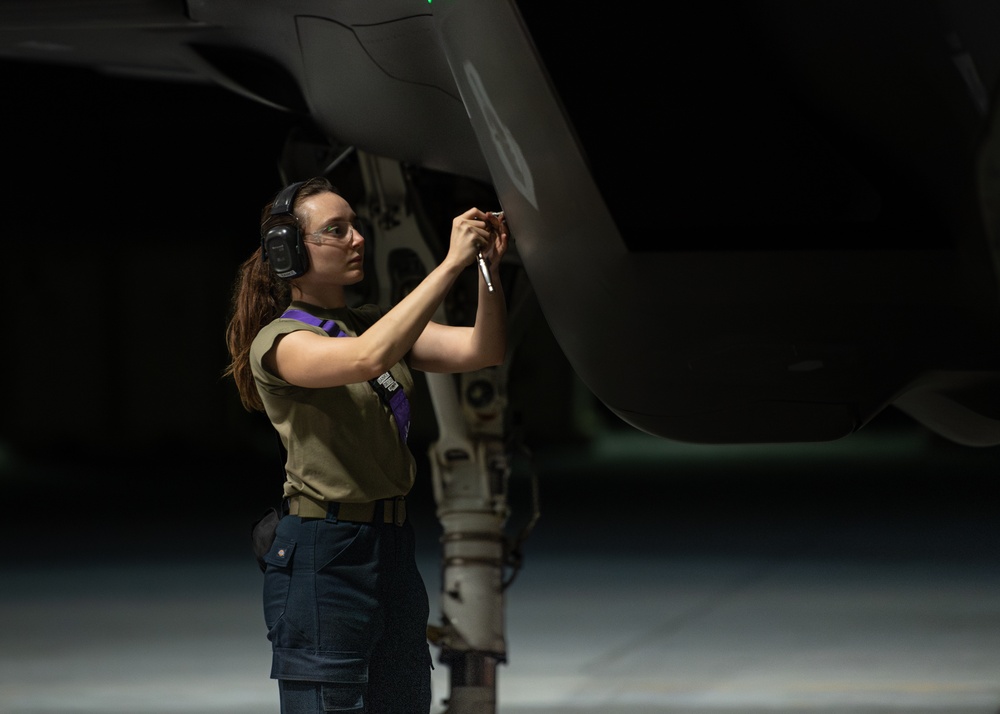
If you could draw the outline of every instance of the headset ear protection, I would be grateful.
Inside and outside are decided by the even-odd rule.
[[[298,277],[304,274],[308,267],[308,255],[303,242],[301,232],[297,223],[273,226],[261,237],[262,258],[269,262],[273,271],[277,276],[285,279]],[[299,189],[304,182],[300,181],[287,186],[277,195],[272,204],[270,215],[291,215],[295,198]]]

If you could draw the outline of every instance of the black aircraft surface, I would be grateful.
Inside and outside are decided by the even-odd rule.
[[[191,88],[190,103],[163,102],[162,114],[175,133],[213,122],[206,92],[236,97],[283,119],[255,125],[247,150],[273,146],[274,176],[252,205],[259,207],[285,183],[320,173],[357,184],[359,213],[371,223],[375,255],[366,297],[389,303],[427,270],[437,251],[431,232],[411,227],[455,206],[502,209],[517,244],[509,256],[512,351],[526,353],[538,347],[517,325],[517,303],[529,289],[570,368],[611,414],[647,435],[693,444],[783,444],[832,441],[853,435],[886,410],[897,409],[945,440],[970,447],[1000,446],[1000,41],[1000,4],[969,0],[766,0],[677,2],[657,6],[531,3],[508,0],[384,0],[380,2],[216,0],[17,0],[0,5],[0,61],[8,78],[43,67],[69,68],[150,86]],[[464,385],[460,401],[480,419],[471,435],[486,438],[487,461],[506,378],[477,376]],[[475,452],[461,426],[462,412],[433,384],[446,455]],[[189,174],[193,210],[219,195],[198,165]],[[100,186],[88,213],[72,221],[93,221],[116,209],[113,186]],[[41,95],[7,90],[4,105],[29,114]],[[503,661],[503,643],[444,643]],[[171,249],[196,274],[198,251],[182,238]],[[520,396],[565,403],[558,384]],[[488,689],[491,680],[470,663],[459,677]],[[20,260],[34,249],[16,242],[6,253]],[[461,298],[455,298],[445,319],[463,320]],[[437,484],[439,505],[449,500],[447,478]],[[31,379],[10,387],[30,395]],[[78,108],[66,103],[67,123]],[[20,140],[7,134],[8,152]]]

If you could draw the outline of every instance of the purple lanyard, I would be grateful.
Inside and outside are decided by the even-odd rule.
[[[387,371],[380,376],[368,382],[381,399],[389,408],[395,417],[401,439],[406,444],[410,423],[410,412],[409,403],[404,390],[392,376],[391,372]],[[308,324],[319,327],[332,336],[337,337],[348,336],[339,327],[335,321],[329,319],[325,320],[298,309],[288,309],[280,317],[294,319]]]

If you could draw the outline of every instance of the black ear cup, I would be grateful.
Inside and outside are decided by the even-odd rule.
[[[262,255],[264,260],[268,261],[274,273],[281,278],[295,278],[305,273],[308,267],[308,257],[298,225],[294,223],[275,226],[268,230],[262,237]],[[270,212],[272,216],[291,214],[297,192],[303,182],[296,182],[286,187],[276,196]]]

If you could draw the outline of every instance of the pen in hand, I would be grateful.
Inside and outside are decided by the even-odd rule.
[[[483,255],[480,250],[477,257],[478,265],[487,285],[489,292],[494,292],[494,288],[492,282],[489,270],[490,263]],[[503,212],[492,212],[491,215],[495,218],[502,220],[503,218]]]
[[[480,270],[484,278],[489,291],[493,293],[494,289],[491,279],[489,268],[489,264],[480,251],[477,258]]]

